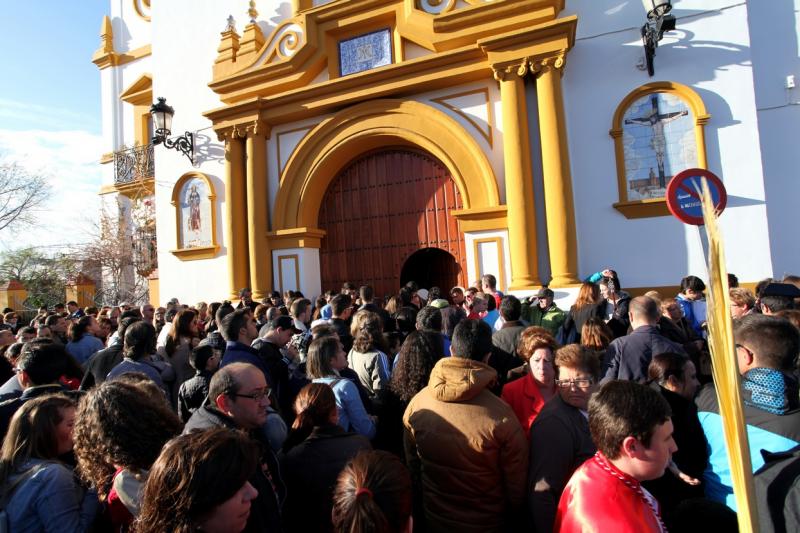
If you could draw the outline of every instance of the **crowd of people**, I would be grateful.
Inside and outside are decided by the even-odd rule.
[[[111,531],[168,532],[313,531],[370,532],[614,531],[633,532],[736,530],[736,505],[707,342],[705,284],[694,275],[683,278],[677,296],[651,292],[635,298],[622,289],[618,274],[609,268],[587,278],[570,309],[560,310],[547,286],[526,298],[501,294],[492,275],[485,275],[468,288],[423,288],[411,281],[386,298],[377,298],[370,286],[347,283],[312,300],[297,291],[275,292],[256,303],[249,288],[241,289],[238,302],[154,305],[79,308],[75,302],[40,311],[24,325],[14,309],[0,315],[0,531]],[[762,531],[790,531],[800,527],[800,388],[800,277],[764,280],[751,292],[729,277],[737,359]]]

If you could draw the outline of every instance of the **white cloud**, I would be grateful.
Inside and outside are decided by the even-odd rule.
[[[97,220],[100,201],[98,194],[101,184],[103,170],[99,162],[103,144],[102,137],[82,130],[61,131],[57,132],[37,130],[20,131],[0,130],[0,157],[16,162],[30,172],[45,175],[52,185],[50,199],[36,216],[41,222],[40,227],[18,228],[11,233],[7,228],[0,237],[0,245],[7,250],[27,246],[52,246],[84,242],[87,238],[86,227],[90,220]]]

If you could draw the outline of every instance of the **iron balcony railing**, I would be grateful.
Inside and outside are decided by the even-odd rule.
[[[154,177],[154,158],[153,153],[154,145],[151,143],[144,145],[117,151],[114,154],[114,181],[115,185],[123,185],[132,183],[139,180],[143,180]]]

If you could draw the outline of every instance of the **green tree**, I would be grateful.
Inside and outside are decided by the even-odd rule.
[[[60,253],[48,254],[36,248],[24,248],[0,254],[0,279],[7,280],[18,280],[24,285],[28,292],[28,297],[25,303],[26,307],[34,309],[42,305],[51,306],[64,301],[66,282],[79,272],[79,263],[70,253]]]

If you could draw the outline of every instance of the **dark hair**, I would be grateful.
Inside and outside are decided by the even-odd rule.
[[[19,342],[10,345],[2,355],[13,365],[15,365],[21,353],[25,343]]]
[[[334,317],[337,317],[344,313],[346,309],[350,307],[352,303],[351,297],[347,294],[338,294],[331,300],[330,304],[332,309],[332,313]]]
[[[74,448],[80,476],[91,485],[97,488],[100,498],[105,499],[113,477],[118,467],[123,467],[136,474],[149,469],[158,456],[163,445],[167,440],[180,433],[183,425],[162,394],[152,394],[152,389],[146,385],[111,379],[88,391],[80,403],[74,431]]]
[[[77,407],[75,402],[64,394],[50,394],[34,398],[23,403],[19,409],[13,415],[3,442],[0,454],[0,486],[4,485],[10,476],[19,471],[22,466],[32,458],[48,460],[55,460],[58,456],[58,443],[56,437],[56,427],[63,421],[63,410]]]
[[[122,318],[118,321],[117,332],[120,339],[124,341],[124,336],[128,328],[133,324],[142,320],[140,317],[133,316]]]
[[[36,335],[38,330],[34,327],[29,326],[25,326],[25,327],[20,328],[17,332],[18,335],[22,334],[26,334],[30,335],[31,334]]]
[[[659,304],[654,300],[646,296],[638,296],[630,300],[629,311],[633,317],[638,320],[645,320],[649,323],[653,323],[657,322],[661,313],[660,311]]]
[[[69,300],[66,305],[69,306],[73,306],[78,307],[78,303],[76,301],[72,300]]]
[[[603,385],[589,400],[589,426],[592,439],[601,453],[611,460],[619,457],[624,439],[631,436],[637,439],[646,447],[650,447],[652,437],[657,426],[666,422],[671,416],[671,408],[663,396],[651,388],[632,381],[612,380]]]
[[[45,326],[50,327],[54,326],[58,323],[59,319],[63,318],[63,317],[57,314],[52,314],[47,317],[45,321]]]
[[[371,302],[374,297],[374,291],[371,285],[362,285],[359,290],[359,294],[362,304],[367,302]]]
[[[172,356],[180,344],[180,337],[186,337],[191,338],[196,335],[191,331],[191,325],[195,320],[197,316],[197,312],[192,309],[180,309],[172,321],[173,326],[167,338],[165,349],[168,355]]]
[[[761,304],[766,307],[773,313],[780,311],[794,309],[794,298],[787,296],[770,295],[768,296],[761,296],[760,301]]]
[[[323,378],[334,374],[333,368],[330,361],[337,356],[339,349],[339,339],[331,336],[325,336],[313,340],[309,346],[306,363],[307,374],[309,379]]]
[[[728,282],[729,288],[735,288],[739,287],[739,281],[738,277],[734,274],[732,273],[728,273]]]
[[[138,308],[133,308],[135,309],[131,309],[123,311],[119,316],[119,320],[121,320],[125,318],[134,317],[141,319],[142,317],[141,313]]]
[[[521,302],[516,296],[508,295],[502,298],[499,310],[500,316],[507,322],[520,320],[521,312]]]
[[[596,317],[590,317],[584,324],[581,330],[580,341],[581,345],[594,350],[606,350],[610,344],[614,339],[613,332],[603,319]]]
[[[481,283],[487,285],[489,288],[494,289],[496,288],[496,278],[494,275],[490,274],[486,274],[481,277]]]
[[[432,302],[437,299],[441,298],[441,291],[440,287],[436,286],[434,286],[429,289],[428,293],[428,297],[427,301]]]
[[[204,344],[193,348],[189,355],[189,363],[195,370],[200,371],[205,370],[208,360],[212,358],[214,354],[214,350],[211,345]]]
[[[339,475],[334,493],[333,522],[335,531],[353,533],[398,533],[406,527],[412,511],[412,489],[411,478],[407,469],[395,455],[384,451],[362,451],[349,463]]]
[[[670,377],[674,377],[679,383],[684,383],[684,369],[686,365],[690,360],[686,355],[675,353],[662,353],[653,356],[648,368],[648,377],[650,381],[665,386]]]
[[[595,381],[599,380],[601,371],[601,361],[598,352],[584,346],[576,344],[569,344],[558,349],[555,353],[554,363],[558,373],[562,367],[581,370],[587,372],[593,377]]]
[[[235,310],[229,301],[226,300],[218,307],[214,316],[215,321],[218,329],[224,318],[229,314],[234,312]]]
[[[454,330],[451,346],[452,356],[481,361],[492,349],[492,332],[490,326],[482,320],[475,320],[469,319],[461,322]]]
[[[437,360],[436,350],[429,336],[419,331],[411,332],[403,343],[397,357],[396,363],[392,373],[388,387],[402,402],[408,402],[423,388],[428,384],[431,372]]]
[[[315,426],[324,426],[330,424],[332,415],[337,410],[335,394],[329,385],[321,383],[309,383],[300,390],[294,402],[294,410],[297,415],[283,447],[284,453],[306,439],[311,433]]]
[[[49,339],[35,339],[24,344],[16,363],[17,368],[26,373],[33,385],[43,385],[57,382],[67,369],[67,360],[68,356],[63,345],[54,343]]]
[[[406,334],[415,330],[415,326],[417,314],[412,308],[406,307],[398,311],[395,316],[396,329],[402,333]]]
[[[752,351],[759,366],[780,370],[791,370],[800,349],[800,333],[797,328],[784,318],[774,316],[751,314],[734,321],[734,339]]]
[[[212,428],[181,435],[166,443],[162,452],[153,465],[143,489],[141,501],[141,510],[135,525],[136,531],[140,533],[160,533],[166,531],[178,533],[188,533],[198,531],[198,526],[213,513],[216,508],[234,496],[248,481],[258,467],[258,449],[256,443],[241,432],[225,428]]]
[[[690,289],[696,292],[703,292],[706,288],[705,283],[697,276],[690,275],[685,277],[681,280],[680,287],[681,293],[685,293],[686,289]]]
[[[383,341],[383,324],[379,315],[373,312],[366,310],[360,310],[353,319],[352,324],[351,334],[354,338],[353,343],[353,350],[362,353],[366,353],[374,350],[387,351]]]
[[[240,330],[246,327],[247,321],[251,314],[251,310],[247,307],[243,307],[228,314],[223,318],[219,325],[221,334],[226,341],[238,341]]]
[[[441,313],[438,308],[430,306],[425,306],[416,314],[416,329],[425,330],[438,332],[442,331],[443,322]]]
[[[137,361],[155,352],[156,344],[156,335],[154,326],[146,321],[139,320],[127,328],[124,337],[124,341],[123,356]]]
[[[248,292],[252,293],[252,292],[251,288],[247,287],[246,287],[239,290],[238,294],[240,298],[242,297]]]

